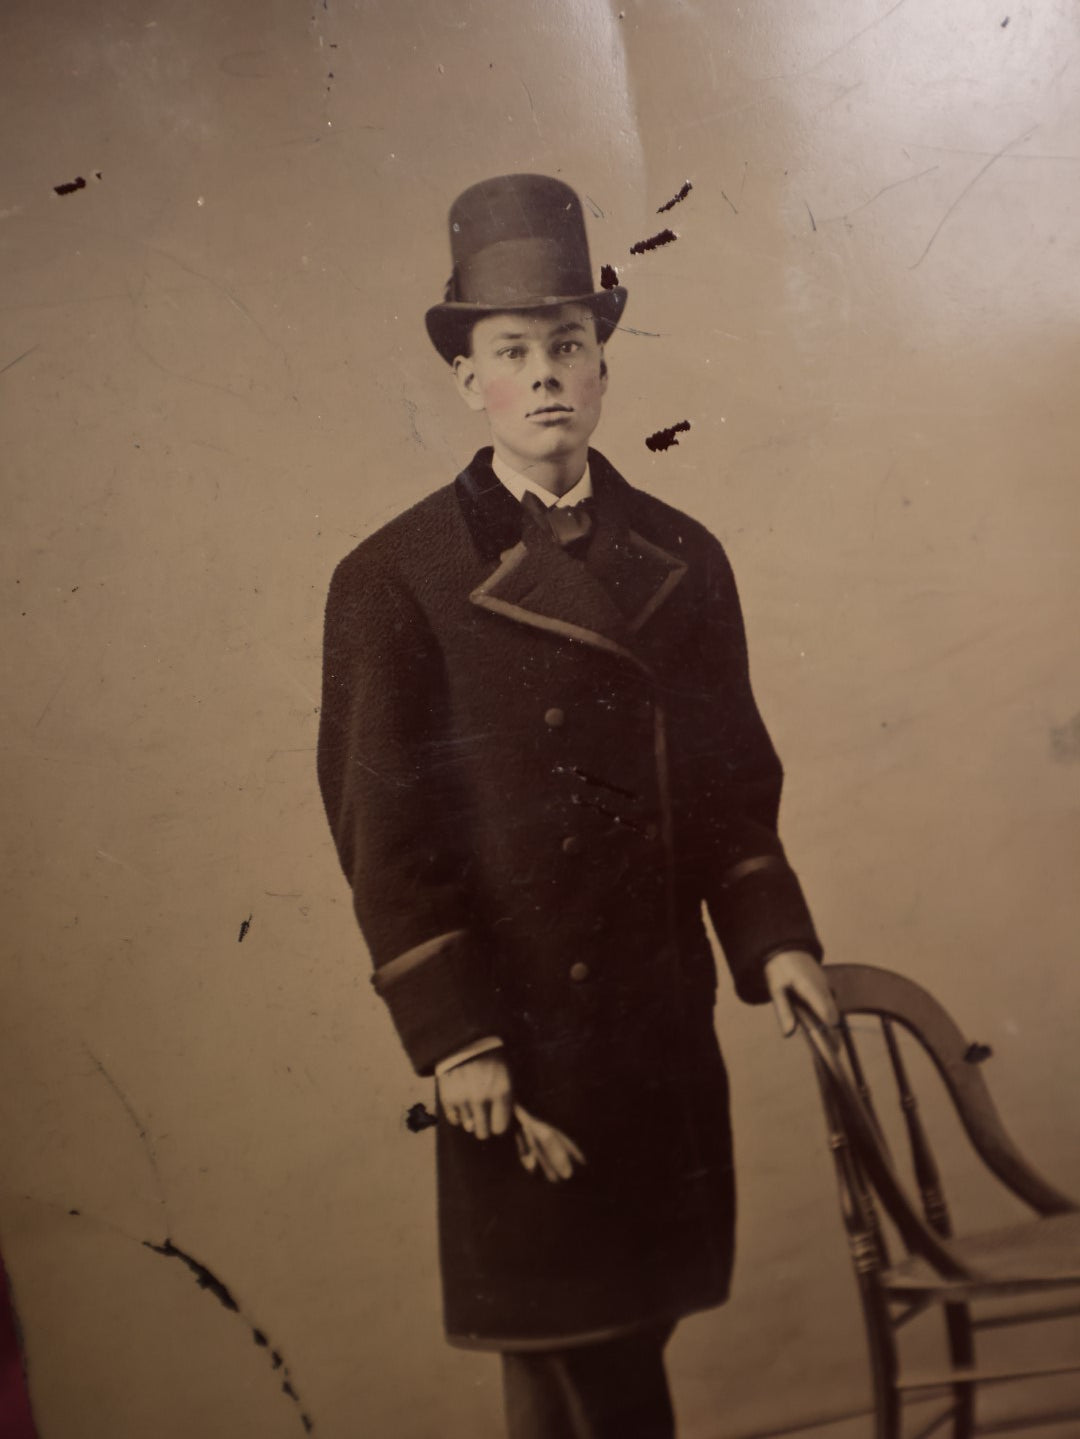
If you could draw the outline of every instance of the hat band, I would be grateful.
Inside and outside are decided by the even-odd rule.
[[[516,307],[535,306],[564,297],[590,294],[595,289],[587,266],[583,268],[558,240],[545,237],[522,237],[498,241],[470,255],[455,268],[451,290],[452,301],[489,307]]]

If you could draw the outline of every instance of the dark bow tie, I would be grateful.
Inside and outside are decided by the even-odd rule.
[[[586,499],[572,506],[547,505],[534,493],[528,490],[520,503],[534,524],[553,538],[558,545],[571,553],[582,553],[585,549],[593,527],[593,518],[590,500]]]

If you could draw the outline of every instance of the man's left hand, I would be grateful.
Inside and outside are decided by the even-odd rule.
[[[839,1024],[839,1014],[826,975],[818,961],[810,954],[804,951],[792,950],[777,953],[767,961],[764,973],[779,1025],[785,1037],[793,1034],[796,1027],[795,1013],[789,995],[793,994],[801,1000],[826,1024],[833,1026]]]

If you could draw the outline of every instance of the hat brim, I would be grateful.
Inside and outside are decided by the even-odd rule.
[[[597,321],[597,333],[600,343],[605,343],[617,326],[626,304],[627,292],[621,285],[608,289],[582,295],[544,297],[528,304],[483,305],[459,302],[446,302],[435,305],[426,312],[425,321],[428,334],[438,353],[450,365],[458,355],[467,353],[469,332],[474,323],[488,315],[507,313],[520,313],[568,304],[583,304],[592,311]]]

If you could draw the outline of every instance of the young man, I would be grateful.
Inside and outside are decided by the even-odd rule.
[[[776,833],[782,771],[752,698],[737,590],[720,544],[693,520],[628,484],[590,444],[609,379],[603,350],[626,304],[624,289],[594,290],[581,206],[572,190],[553,178],[517,174],[473,185],[450,210],[454,275],[426,325],[467,406],[486,415],[491,441],[456,479],[365,540],[335,571],[328,602],[319,767],[326,810],[383,996],[416,1071],[437,1076],[439,1222],[446,1330],[451,1343],[502,1351],[511,1439],[664,1439],[675,1432],[661,1353],[679,1316],[725,1301],[733,1253],[734,1195],[726,1079],[712,1024],[716,974],[701,915],[707,905],[741,998],[775,1003],[790,1030],[789,989],[834,1019],[812,922]]]

